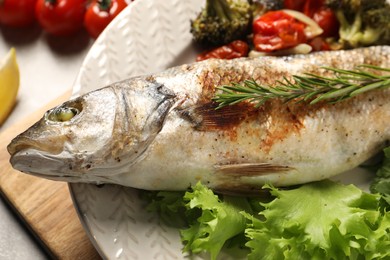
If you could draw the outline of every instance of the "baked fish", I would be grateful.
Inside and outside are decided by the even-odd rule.
[[[42,119],[12,141],[8,146],[12,164],[15,169],[45,178],[70,182],[110,183],[150,190],[183,190],[199,181],[219,192],[250,192],[265,183],[271,183],[276,186],[286,186],[324,179],[354,168],[383,149],[390,137],[390,89],[375,90],[335,104],[318,104],[309,106],[302,103],[284,102],[272,100],[257,108],[251,103],[245,102],[215,110],[217,105],[213,100],[217,86],[252,79],[262,84],[270,85],[283,78],[304,73],[325,73],[321,65],[352,70],[356,65],[369,64],[390,68],[390,47],[378,46],[345,51],[321,52],[307,55],[284,57],[245,58],[232,60],[211,60],[175,67],[154,75],[134,77],[86,94],[66,102],[46,112]]]

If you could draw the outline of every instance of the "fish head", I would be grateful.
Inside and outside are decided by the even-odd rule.
[[[11,156],[10,162],[14,168],[20,171],[49,179],[73,182],[110,182],[110,175],[122,173],[124,169],[135,163],[140,157],[157,134],[161,130],[164,118],[172,104],[172,96],[163,91],[163,86],[147,81],[138,80],[132,83],[121,83],[95,91],[73,99],[47,111],[41,119],[28,129],[13,139],[7,148]],[[130,89],[129,85],[135,84],[139,86]]]

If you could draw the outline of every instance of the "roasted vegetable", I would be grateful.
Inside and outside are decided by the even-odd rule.
[[[223,59],[232,59],[236,58],[245,57],[247,56],[249,51],[249,47],[247,43],[243,41],[239,40],[237,40],[228,44],[208,50],[202,53],[197,56],[196,61],[200,61],[212,58]]]
[[[284,0],[252,0],[251,3],[253,5],[261,6],[263,10],[267,11],[274,10],[279,10],[284,8]]]
[[[205,45],[211,46],[222,45],[229,43],[235,40],[245,38],[250,30],[251,20],[251,6],[247,0],[207,0],[206,5],[199,14],[197,18],[191,22],[191,32],[194,38],[195,42]]]
[[[250,3],[252,8],[252,14],[254,18],[254,19],[260,16],[269,11],[278,10],[284,9],[285,8],[284,4],[284,0],[249,0]]]
[[[340,25],[339,34],[341,43],[343,48],[353,48],[372,45],[386,44],[390,44],[390,4],[385,0],[327,0],[326,4],[334,10]]]

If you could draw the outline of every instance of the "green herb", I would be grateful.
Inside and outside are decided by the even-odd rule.
[[[262,85],[253,80],[247,80],[241,83],[235,83],[218,87],[216,88],[222,91],[218,92],[214,100],[219,103],[218,108],[239,103],[243,101],[253,102],[258,106],[271,99],[281,99],[287,102],[293,100],[297,102],[307,102],[311,104],[319,103],[319,101],[336,102],[373,90],[390,87],[390,69],[369,65],[361,65],[352,70],[347,70],[328,67],[323,67],[324,70],[334,74],[326,77],[310,73],[306,73],[301,76],[294,75],[291,80],[285,78],[281,81],[277,81],[275,86],[268,86]]]

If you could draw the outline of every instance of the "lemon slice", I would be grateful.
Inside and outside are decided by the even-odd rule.
[[[0,125],[4,122],[12,110],[14,106],[19,87],[20,76],[19,75],[19,70],[16,58],[16,52],[14,48],[13,47],[3,59],[0,63]]]

